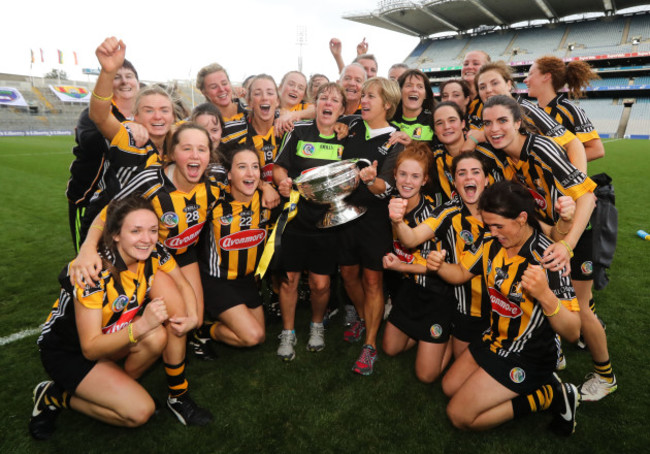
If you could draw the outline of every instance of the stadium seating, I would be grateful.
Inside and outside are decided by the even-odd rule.
[[[613,135],[617,133],[618,128],[623,111],[624,105],[619,100],[605,99],[582,99],[575,102],[584,110],[600,134]]]
[[[650,98],[638,98],[634,104],[632,105],[631,112],[627,127],[625,133],[626,136],[637,136],[641,135],[646,136],[650,134]]]

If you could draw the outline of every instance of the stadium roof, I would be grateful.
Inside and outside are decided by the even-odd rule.
[[[620,10],[641,5],[647,5],[648,1],[628,0],[433,0],[425,1],[386,0],[379,2],[377,11],[344,15],[345,19],[414,36],[424,37],[445,32],[455,32],[459,33],[485,26],[498,26],[505,27],[516,23],[537,20],[545,20],[556,22],[565,17],[578,14],[594,13],[615,14]]]

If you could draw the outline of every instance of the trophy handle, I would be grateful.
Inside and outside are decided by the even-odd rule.
[[[372,164],[369,160],[362,158],[360,158],[356,160],[357,167],[359,163],[364,163],[368,166],[372,166]]]

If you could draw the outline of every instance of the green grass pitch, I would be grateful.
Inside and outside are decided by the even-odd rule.
[[[645,421],[648,413],[650,302],[649,291],[650,243],[634,235],[639,228],[650,232],[650,158],[647,141],[614,140],[606,142],[607,157],[590,165],[590,173],[606,172],[614,179],[619,213],[618,249],[607,288],[595,294],[598,314],[606,321],[610,353],[620,390],[600,402],[580,405],[576,435],[567,439],[559,439],[546,430],[551,414],[532,415],[486,433],[464,433],[452,428],[445,415],[446,400],[438,383],[424,386],[414,378],[414,351],[393,359],[381,354],[373,376],[355,376],[350,369],[362,346],[343,343],[341,317],[334,318],[327,334],[327,349],[315,354],[306,351],[309,311],[304,303],[299,307],[297,325],[297,360],[285,365],[275,356],[279,323],[269,324],[265,345],[247,351],[220,346],[218,360],[209,364],[193,360],[187,371],[194,400],[211,409],[216,419],[206,428],[183,428],[165,408],[144,427],[133,430],[110,427],[73,412],[64,412],[57,421],[57,432],[49,442],[33,442],[27,431],[33,385],[46,378],[39,359],[34,335],[0,346],[0,416],[0,453],[82,452],[285,453],[299,452],[422,453],[426,452],[507,453],[573,453],[646,452],[650,437]],[[67,219],[67,202],[64,195],[73,141],[71,137],[26,138],[0,138],[0,217],[3,229],[0,238],[0,339],[23,330],[37,328],[44,320],[58,292],[56,279],[61,267],[73,257]],[[561,373],[562,379],[579,384],[591,367],[590,356],[571,345],[564,345],[569,368]],[[143,379],[144,386],[163,403],[167,386],[159,363]]]

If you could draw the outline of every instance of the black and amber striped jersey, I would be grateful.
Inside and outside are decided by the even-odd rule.
[[[137,271],[133,272],[128,269],[119,255],[115,256],[106,252],[102,254],[114,269],[106,268],[100,272],[99,282],[82,288],[77,284],[73,287],[70,282],[69,265],[63,268],[59,276],[61,288],[59,296],[43,326],[38,345],[43,349],[59,349],[76,352],[81,350],[75,318],[74,299],[87,308],[101,310],[102,314],[101,329],[103,334],[115,333],[128,325],[145,304],[155,273],[159,271],[170,272],[177,266],[175,260],[159,242],[148,259],[137,263]]]
[[[236,100],[237,109],[236,114],[230,117],[223,117],[224,124],[222,126],[221,146],[220,149],[223,150],[235,144],[246,135],[248,122],[247,117],[247,111],[239,100]]]
[[[262,194],[260,190],[256,191],[251,201],[246,203],[234,200],[229,191],[229,187],[226,187],[219,202],[212,211],[210,220],[202,233],[198,247],[199,265],[202,271],[210,276],[230,280],[244,277],[253,274],[263,252],[267,236],[267,228],[270,222],[270,211],[262,207],[261,200]]]
[[[491,308],[491,328],[483,337],[483,342],[487,344],[492,352],[503,357],[517,357],[527,363],[553,369],[557,361],[557,345],[555,339],[555,333],[543,312],[542,306],[522,288],[521,277],[529,265],[541,265],[541,259],[544,252],[553,242],[542,234],[535,231],[524,244],[517,255],[509,257],[496,238],[488,239],[461,257],[461,264],[472,273],[483,277],[489,293]],[[579,311],[577,299],[569,277],[563,277],[561,272],[546,271],[550,289],[566,308],[572,311]]]
[[[426,266],[426,258],[432,250],[436,250],[437,239],[435,236],[414,248],[407,248],[401,244],[393,231],[393,253],[404,263]],[[404,221],[409,227],[413,228],[422,223],[433,216],[435,208],[433,200],[429,196],[421,195],[418,203],[415,208],[404,215]],[[413,280],[419,285],[428,289],[440,292],[450,290],[451,286],[443,281],[435,274],[422,273],[424,274],[409,274],[408,277]]]
[[[261,177],[263,181],[272,182],[272,170],[278,149],[281,144],[282,139],[275,136],[273,125],[265,135],[258,134],[252,124],[247,119],[246,122],[246,127],[243,134],[238,135],[238,138],[230,140],[224,143],[223,141],[220,149],[226,157],[230,158],[230,152],[235,148],[244,145],[255,149],[258,153],[262,167]]]
[[[446,260],[451,263],[459,263],[461,257],[464,252],[470,250],[485,239],[490,237],[489,233],[484,227],[482,221],[474,217],[460,199],[456,198],[442,206],[437,207],[432,216],[423,222],[435,232],[436,237],[440,239],[442,246],[447,252]],[[480,276],[476,276],[469,281],[454,287],[454,293],[457,303],[457,312],[464,315],[483,319],[490,310],[489,300],[483,280]]]
[[[178,190],[168,176],[173,174],[174,164],[164,167],[156,167],[145,170],[137,174],[121,192],[117,194],[116,199],[122,199],[131,194],[140,194],[151,201],[159,222],[159,240],[174,256],[183,254],[192,246],[198,242],[199,235],[208,218],[208,214],[222,194],[221,190],[223,186],[208,179],[194,186],[192,190],[188,193]],[[105,221],[106,207],[102,213],[102,217]]]
[[[438,206],[443,204],[458,197],[454,185],[452,170],[452,165],[453,157],[447,150],[445,145],[441,143],[434,143],[433,150],[433,163],[430,175],[431,184],[429,192]],[[486,169],[489,185],[502,179],[502,172],[498,167],[490,166],[489,160],[486,164]],[[484,150],[482,145],[478,145],[477,150],[485,154],[491,150]]]
[[[541,108],[534,103],[520,96],[516,96],[516,100],[522,108],[524,115],[526,121],[537,128],[541,134],[552,139],[563,148],[571,141],[577,137],[564,126],[551,117]]]
[[[433,128],[433,119],[432,112],[427,109],[423,109],[421,113],[415,118],[405,118],[403,115],[399,120],[394,119],[390,122],[400,130],[408,134],[411,139],[418,141],[433,141],[435,134]]]
[[[75,128],[75,140],[76,144],[72,151],[75,159],[70,166],[70,178],[67,185],[66,194],[69,201],[81,206],[87,204],[93,193],[97,188],[105,170],[104,164],[109,150],[108,143],[89,116],[89,109],[85,108],[81,113]],[[113,100],[112,107],[112,114],[120,122],[127,121]]]
[[[478,97],[471,101],[467,109],[467,123],[466,128],[471,129],[479,130],[483,127],[482,116],[483,107],[483,103]]]
[[[99,190],[106,193],[109,201],[127,184],[134,174],[148,167],[157,166],[161,165],[159,153],[152,141],[148,141],[143,147],[136,146],[135,141],[129,127],[130,122],[121,123],[120,129],[111,141],[107,156],[104,175],[99,185]]]
[[[556,97],[551,100],[547,106],[543,108],[548,115],[556,121],[564,126],[576,136],[583,143],[587,142],[594,139],[599,139],[599,136],[594,126],[583,110],[568,99],[565,93],[559,93]]]
[[[294,112],[301,111],[305,110],[313,105],[312,103],[302,102],[300,102],[295,105],[289,109],[288,110],[284,109],[285,111],[290,112]]]
[[[330,136],[322,136],[314,120],[295,123],[294,129],[286,134],[275,160],[276,164],[287,170],[289,176],[292,180],[316,168],[333,162],[340,161],[344,150],[344,141],[338,140],[335,133]],[[289,225],[293,228],[297,226],[302,230],[319,231],[315,224],[326,214],[328,206],[309,201],[301,197],[298,204],[298,211]]]
[[[565,152],[553,141],[547,137],[536,134],[527,134],[519,160],[516,162],[500,150],[491,150],[491,154],[485,156],[494,158],[497,166],[501,168],[504,179],[519,182],[528,188],[536,203],[537,212],[541,215],[543,222],[553,225],[559,220],[559,215],[554,209],[556,200],[562,196],[569,196],[576,200],[586,193],[595,191],[596,184],[570,162]]]

